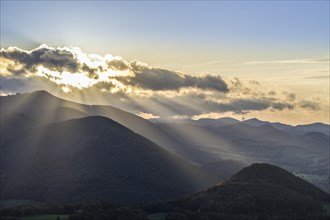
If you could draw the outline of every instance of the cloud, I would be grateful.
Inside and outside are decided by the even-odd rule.
[[[311,110],[319,110],[320,108],[320,104],[314,101],[306,100],[302,100],[301,102],[300,100],[299,107],[300,107],[304,109]]]
[[[228,96],[221,98],[214,94],[212,98],[208,96],[199,95],[194,93],[190,93],[186,94],[180,94],[175,97],[166,97],[157,95],[145,100],[134,99],[142,106],[136,106],[138,111],[142,111],[165,117],[176,115],[181,115],[190,117],[196,115],[206,114],[211,112],[224,113],[231,112],[237,114],[246,113],[256,111],[262,111],[268,109],[275,110],[273,111],[291,110],[295,108],[294,104],[289,103],[284,100],[279,100],[266,97],[256,97],[236,98],[228,97]]]
[[[328,75],[321,75],[319,76],[315,76],[303,77],[303,79],[328,79],[330,76]]]
[[[14,61],[16,63],[23,65],[23,69],[28,70],[32,72],[36,72],[36,67],[40,65],[50,70],[61,72],[66,71],[73,72],[77,72],[80,67],[80,63],[78,63],[73,52],[65,48],[60,48],[56,49],[49,47],[45,45],[41,45],[41,46],[35,49],[30,51],[26,51],[15,47],[10,47],[6,50],[1,48],[1,58],[3,58]]]
[[[225,81],[219,76],[210,76],[212,75],[199,76],[199,77],[187,75],[172,71],[163,69],[146,67],[139,67],[139,69],[135,69],[135,64],[132,69],[135,75],[128,77],[116,77],[119,81],[125,84],[144,89],[156,90],[178,90],[182,88],[191,87],[196,87],[196,88],[213,90],[221,92],[228,92],[228,87]]]
[[[219,112],[234,112],[239,114],[244,113],[251,111],[259,111],[271,108],[276,110],[293,109],[294,105],[287,103],[278,101],[274,101],[270,99],[262,97],[261,98],[257,98],[255,99],[251,98],[247,99],[236,99],[232,100],[228,103],[220,103],[216,104],[215,109],[213,109]]]
[[[286,97],[286,101],[287,100],[291,102],[292,102],[296,99],[296,95],[295,94],[291,92],[283,91],[282,94]]]
[[[116,60],[112,60],[108,62],[107,63],[109,68],[116,70],[117,70],[121,71],[130,69],[130,65],[127,61],[123,60],[115,59]]]
[[[264,61],[253,61],[247,62],[244,64],[314,64],[325,63],[329,63],[330,59],[328,58],[325,58],[321,59],[300,59],[282,60]]]
[[[28,51],[13,47],[6,49],[1,49],[0,57],[1,61],[1,93],[5,94],[43,89],[54,91],[62,90],[72,97],[84,97],[84,102],[104,104],[110,104],[149,119],[159,117],[191,117],[213,113],[222,113],[243,114],[264,111],[277,111],[304,110],[317,111],[322,107],[319,100],[300,100],[295,93],[264,85],[256,80],[243,81],[238,78],[228,78],[224,79],[220,76],[207,74],[194,76],[179,72],[151,66],[135,60],[128,61],[120,57],[108,54],[104,56],[83,53],[79,48],[68,47],[54,48],[43,45],[33,50]]]
[[[271,96],[276,96],[276,92],[272,90],[268,92],[268,95]]]
[[[16,76],[28,75],[30,74],[48,78],[57,83],[66,86],[74,86],[80,88],[86,88],[101,82],[105,83],[109,83],[109,86],[116,86],[124,89],[127,87],[134,87],[146,90],[178,90],[185,88],[193,87],[221,92],[228,92],[228,88],[226,82],[219,76],[203,75],[205,76],[193,76],[169,70],[152,67],[137,61],[127,61],[119,57],[113,57],[112,55],[100,56],[93,54],[85,54],[78,48],[62,47],[64,48],[52,48],[42,44],[41,46],[31,51],[26,51],[12,46],[7,49],[1,49],[1,59],[8,63],[6,66],[6,72]],[[21,67],[17,69],[13,69],[13,65]]]
[[[141,112],[137,114],[139,116],[146,119],[156,119],[160,117],[149,113]]]

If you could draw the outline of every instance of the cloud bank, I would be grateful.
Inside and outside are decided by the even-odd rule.
[[[146,64],[136,61],[129,62],[119,57],[113,57],[112,55],[100,56],[93,54],[83,54],[79,48],[71,48],[67,47],[59,48],[52,48],[42,44],[40,47],[30,51],[23,50],[16,47],[1,50],[1,59],[3,60],[5,71],[7,75],[20,76],[35,75],[45,77],[63,86],[71,86],[87,88],[101,82],[109,83],[108,88],[117,86],[115,84],[134,87],[141,89],[152,90],[178,90],[191,87],[222,92],[228,92],[228,88],[226,82],[219,76],[214,76],[208,75],[196,77],[169,70],[151,67]],[[70,82],[69,78],[72,78],[72,82]]]
[[[243,83],[239,78],[223,79],[220,75],[202,74],[197,76],[151,66],[136,60],[130,61],[108,54],[104,56],[83,53],[79,48],[71,47],[52,48],[45,45],[41,46],[29,51],[14,47],[10,47],[6,49],[1,49],[0,57],[1,61],[1,94],[19,92],[20,90],[59,89],[74,97],[78,94],[93,94],[92,101],[97,97],[103,97],[104,104],[111,104],[141,115],[146,118],[171,117],[193,117],[213,113],[223,113],[230,112],[236,114],[245,114],[249,112],[268,111],[289,111],[299,109],[310,111],[316,111],[320,109],[320,105],[317,101],[299,100],[295,93],[274,88],[265,89],[258,81],[252,80]]]

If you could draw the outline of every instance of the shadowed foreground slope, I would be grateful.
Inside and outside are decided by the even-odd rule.
[[[253,164],[234,175],[228,180],[221,184],[194,194],[186,196],[180,199],[149,206],[148,210],[152,212],[174,212],[183,214],[189,217],[196,215],[203,216],[213,219],[237,219],[240,215],[241,218],[251,216],[264,216],[264,219],[269,216],[276,217],[284,217],[282,219],[301,216],[297,219],[313,219],[312,216],[322,216],[324,212],[323,207],[325,204],[329,204],[329,195],[318,188],[283,169],[269,164]]]
[[[5,144],[1,143],[1,193],[2,199],[31,199],[50,202],[77,202],[97,200],[105,200],[115,202],[145,202],[171,198],[201,189],[206,186],[212,185],[218,180],[196,167],[183,161],[154,143],[108,118],[96,116],[79,119],[75,119],[43,126],[36,126],[19,133],[16,137],[12,131],[10,137],[5,139]],[[23,118],[21,124],[29,124],[28,119]],[[10,135],[7,133],[2,133],[1,136]]]
[[[224,183],[202,191],[182,197],[183,198],[153,204],[138,206],[113,205],[109,203],[99,202],[94,202],[85,204],[32,207],[19,207],[0,210],[0,215],[8,216],[27,216],[26,212],[22,214],[22,210],[30,209],[30,214],[51,213],[68,214],[70,220],[88,220],[92,219],[99,220],[115,219],[122,220],[124,219],[135,220],[157,219],[162,220],[267,220],[325,220],[329,218],[329,213],[324,212],[324,207],[329,205],[329,195],[311,184],[295,176],[281,168],[268,164],[253,164],[237,173]]]

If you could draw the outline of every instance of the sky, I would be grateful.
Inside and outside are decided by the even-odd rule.
[[[232,116],[236,118],[247,117],[256,117],[266,120],[295,124],[319,121],[329,124],[329,1],[138,1],[1,1],[1,93],[6,94],[45,89],[64,97],[83,102],[114,105],[145,117],[176,118],[191,118]],[[118,63],[123,64],[122,68],[118,70]],[[42,58],[36,56],[46,53]]]

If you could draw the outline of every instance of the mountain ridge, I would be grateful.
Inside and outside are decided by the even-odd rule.
[[[85,118],[69,120],[35,128],[23,136],[19,136],[5,146],[1,146],[1,193],[2,199],[26,198],[49,202],[70,202],[98,200],[110,200],[114,202],[125,202],[130,203],[146,201],[154,201],[169,198],[199,189],[208,185],[214,184],[219,179],[200,168],[186,162],[173,155],[158,145],[128,129],[122,125],[106,117],[98,116],[90,116]]]
[[[257,163],[244,168],[235,174],[225,182],[193,194],[169,201],[152,205],[148,207],[151,210],[159,212],[179,213],[188,217],[193,216],[202,216],[214,219],[249,219],[259,217],[262,219],[269,219],[266,217],[277,217],[280,219],[290,219],[294,218],[305,219],[312,219],[318,216],[326,215],[323,209],[323,205],[329,202],[330,195],[321,190],[309,183],[281,168],[267,163]]]

